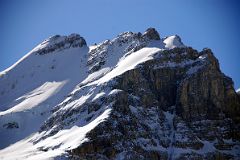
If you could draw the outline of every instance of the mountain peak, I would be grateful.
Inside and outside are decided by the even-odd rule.
[[[175,48],[176,47],[184,47],[184,45],[181,40],[181,38],[177,35],[172,35],[174,36],[169,36],[163,39],[164,44],[165,42],[165,47],[171,49]]]
[[[79,35],[79,34],[74,33],[67,36],[56,35],[52,36],[45,40],[39,45],[35,48],[34,49],[33,51],[38,53],[40,55],[46,54],[50,52],[54,52],[54,51],[66,49],[72,47],[74,47],[73,48],[86,46],[87,44],[84,38]]]
[[[155,28],[149,28],[143,33],[143,37],[146,37],[153,40],[160,40],[160,36],[158,32],[157,32]]]
[[[0,74],[0,159],[55,159],[79,158],[86,159],[205,159],[239,159],[240,137],[239,121],[240,99],[234,89],[232,80],[221,72],[218,61],[210,49],[206,48],[200,52],[190,47],[184,46],[179,36],[175,35],[161,38],[155,28],[148,28],[145,33],[123,32],[113,39],[88,47],[84,38],[77,34],[73,34],[66,36],[56,35],[47,39],[21,59],[3,74]]]

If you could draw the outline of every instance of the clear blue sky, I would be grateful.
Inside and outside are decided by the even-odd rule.
[[[48,37],[55,34],[66,35],[72,33],[79,33],[85,38],[88,44],[98,43],[106,39],[111,39],[121,32],[126,31],[142,32],[149,27],[153,27],[157,29],[162,37],[169,35],[179,34],[185,44],[199,50],[205,47],[211,48],[219,60],[222,71],[233,79],[235,83],[235,88],[240,88],[240,5],[238,0],[157,0],[121,0],[117,1],[113,0],[44,0],[0,0],[0,70],[2,71],[14,63],[38,44]]]

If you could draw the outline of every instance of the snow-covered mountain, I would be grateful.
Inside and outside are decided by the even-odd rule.
[[[111,40],[107,40],[97,45],[88,46],[84,38],[77,34],[72,34],[68,36],[55,36],[48,38],[8,69],[0,73],[0,159],[88,159],[216,159],[221,158],[225,159],[240,158],[240,132],[239,121],[240,99],[234,90],[232,80],[220,71],[218,62],[209,48],[199,52],[183,44],[180,37],[176,35],[162,38],[154,28],[149,28],[143,33],[124,32]]]

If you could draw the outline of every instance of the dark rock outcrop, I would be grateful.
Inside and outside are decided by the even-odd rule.
[[[3,125],[3,127],[7,129],[10,129],[19,128],[19,126],[17,122],[10,122]]]
[[[160,37],[159,33],[154,29],[156,28],[149,28],[144,32],[145,33],[141,36],[146,37],[153,40],[160,40]]]
[[[120,76],[115,79],[116,83],[110,88],[121,90],[113,97],[106,97],[106,104],[113,103],[112,108],[112,112],[108,120],[102,123],[91,131],[88,135],[89,141],[83,144],[70,152],[73,157],[83,159],[117,159],[121,157],[125,159],[232,159],[236,156],[230,151],[238,150],[240,138],[239,119],[240,100],[233,88],[233,82],[220,71],[218,62],[211,51],[212,50],[206,49],[199,53],[191,48],[177,48],[157,53],[153,60],[145,62],[137,68],[129,71]]]
[[[204,66],[201,72],[197,72],[186,78],[180,83],[178,92],[178,106],[182,106],[180,110],[184,119],[188,120],[192,120],[196,119],[200,120],[209,119],[222,119],[224,115],[232,118],[237,121],[239,121],[240,106],[239,99],[233,87],[233,83],[231,79],[220,72],[218,60],[213,56],[212,52],[208,49],[201,52],[200,55],[207,55],[209,61],[208,65]]]
[[[36,53],[40,55],[43,55],[51,52],[58,51],[72,47],[73,48],[86,46],[87,44],[84,38],[77,34],[72,34],[68,36],[63,36],[57,35],[53,36],[46,40],[42,43],[40,45],[40,47],[40,48],[36,50]],[[45,46],[43,47],[41,47],[41,46]]]
[[[75,159],[186,159],[235,159],[240,157],[240,99],[234,89],[232,80],[221,72],[218,61],[209,48],[199,52],[182,44],[172,49],[163,46],[163,38],[158,43],[164,48],[155,53],[151,59],[138,65],[133,69],[127,71],[104,83],[83,84],[70,95],[68,99],[54,108],[53,114],[44,124],[41,128],[41,131],[49,131],[41,138],[44,139],[67,127],[75,125],[79,122],[81,122],[79,127],[87,125],[93,121],[107,109],[111,109],[111,111],[106,119],[91,130],[85,137],[89,139],[76,148],[68,151],[70,158]],[[106,41],[100,44],[89,52],[89,56],[87,64],[89,68],[88,72],[93,73],[105,67],[110,63],[118,64],[119,59],[118,55],[127,57],[134,52],[139,50],[160,39],[159,35],[154,28],[150,28],[143,35],[139,33],[126,32],[119,35],[115,39]],[[85,101],[80,103],[77,101],[83,97],[91,97]],[[168,39],[174,41],[175,36]],[[97,92],[101,95],[96,99]],[[107,60],[111,56],[111,63]]]

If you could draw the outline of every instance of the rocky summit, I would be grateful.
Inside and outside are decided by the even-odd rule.
[[[161,38],[155,28],[149,28],[143,33],[123,32],[113,39],[104,41],[96,45],[88,46],[84,38],[77,34],[66,36],[57,35],[49,38],[43,42],[12,66],[0,74],[0,159],[78,159],[127,160],[138,159],[146,160],[205,159],[240,159],[240,96],[234,89],[232,79],[221,72],[218,61],[213,52],[208,48],[198,51],[188,46],[184,45],[180,37],[176,35]]]

